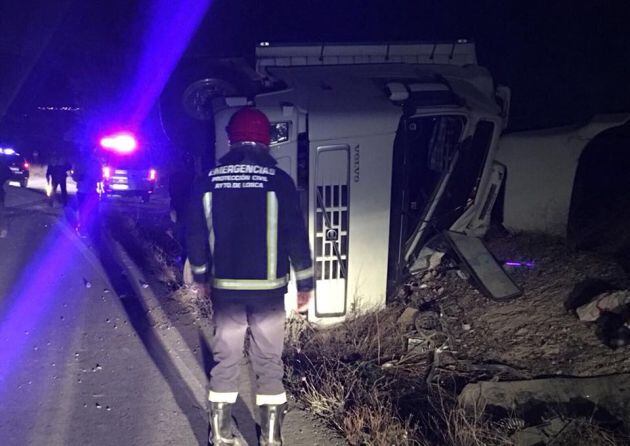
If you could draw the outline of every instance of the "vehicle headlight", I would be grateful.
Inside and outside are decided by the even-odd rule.
[[[271,123],[270,133],[271,137],[271,145],[274,145],[289,141],[290,122],[286,121],[284,122],[279,122]]]

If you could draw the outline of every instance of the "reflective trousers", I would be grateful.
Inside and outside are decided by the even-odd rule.
[[[284,295],[268,298],[241,300],[220,300],[213,302],[213,318],[214,332],[211,346],[215,364],[210,373],[210,388],[209,401],[214,402],[234,403],[238,395],[238,382],[243,354],[244,344],[248,326],[251,333],[248,353],[256,378],[256,405],[281,404],[287,401],[282,381],[284,371],[282,359],[284,340],[284,331],[286,316],[284,306]]]

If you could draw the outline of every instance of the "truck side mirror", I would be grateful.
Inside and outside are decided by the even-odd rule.
[[[511,91],[509,87],[502,85],[498,85],[495,91],[495,95],[498,102],[501,108],[501,116],[503,119],[503,130],[507,127],[508,123],[509,115],[511,100]]]

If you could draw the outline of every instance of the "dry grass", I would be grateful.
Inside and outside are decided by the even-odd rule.
[[[109,225],[113,228],[115,237],[125,248],[142,270],[150,272],[155,278],[167,286],[170,291],[168,297],[179,304],[179,308],[183,307],[200,318],[207,321],[211,319],[212,312],[211,303],[207,298],[201,296],[193,286],[184,285],[182,274],[175,258],[182,248],[167,233],[168,223],[152,221],[147,222],[134,219],[126,215],[112,213],[108,215]]]
[[[481,414],[469,414],[456,407],[455,400],[437,389],[426,388],[423,377],[429,365],[427,356],[410,355],[405,352],[406,333],[396,322],[402,308],[390,307],[381,311],[355,315],[337,326],[318,330],[301,319],[293,319],[289,324],[286,351],[287,374],[290,388],[303,404],[341,432],[351,445],[431,445],[438,444],[462,446],[503,445],[510,443],[506,435],[496,430]]]
[[[499,425],[493,423],[485,416],[483,408],[477,408],[471,411],[458,406],[453,396],[446,394],[440,387],[433,387],[429,393],[432,409],[426,413],[424,420],[425,426],[423,444],[428,445],[434,444],[460,446],[511,445],[510,435],[515,431],[511,428],[516,420],[508,419]]]
[[[285,355],[288,388],[301,404],[341,432],[350,445],[384,446],[399,445],[497,446],[514,444],[511,435],[525,427],[524,422],[516,417],[493,421],[481,407],[475,411],[465,410],[457,405],[456,396],[440,386],[427,387],[423,378],[428,373],[429,361],[427,357],[410,355],[405,352],[405,333],[396,322],[403,308],[391,307],[381,311],[353,315],[340,325],[318,329],[299,317],[288,322]],[[588,420],[572,420],[563,431],[548,444],[557,445],[584,445],[607,446],[629,444],[626,440]]]
[[[565,430],[549,442],[549,445],[558,446],[571,446],[578,445],[601,446],[614,446],[630,444],[630,438],[626,436],[624,437],[616,432],[612,432],[599,426],[588,419],[573,419]]]
[[[408,435],[415,428],[395,414],[393,401],[390,396],[391,387],[395,382],[392,374],[383,372],[382,365],[392,358],[401,356],[404,352],[404,332],[397,327],[396,320],[399,311],[390,309],[379,312],[355,315],[339,326],[318,330],[302,319],[291,319],[288,324],[287,346],[285,350],[289,387],[309,409],[323,418],[342,433],[351,445],[400,445],[415,444]],[[389,336],[382,336],[385,329]]]

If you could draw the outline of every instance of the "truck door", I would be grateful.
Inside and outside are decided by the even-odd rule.
[[[391,291],[404,273],[405,261],[405,247],[418,228],[424,222],[437,188],[448,170],[450,162],[457,150],[466,122],[463,116],[454,115],[438,116],[402,117],[394,144],[390,225],[390,251],[388,273],[388,290]]]
[[[472,136],[460,141],[465,122],[461,116],[407,118],[401,126],[397,150],[401,152],[402,166],[394,168],[403,179],[401,184],[394,185],[392,196],[398,200],[399,217],[392,215],[392,221],[398,224],[398,236],[396,258],[390,258],[390,281],[399,280],[404,273],[415,261],[421,249],[432,236],[451,227],[473,201],[486,165],[487,155],[491,147],[495,124],[489,121],[479,121]],[[392,212],[396,211],[392,202]]]

